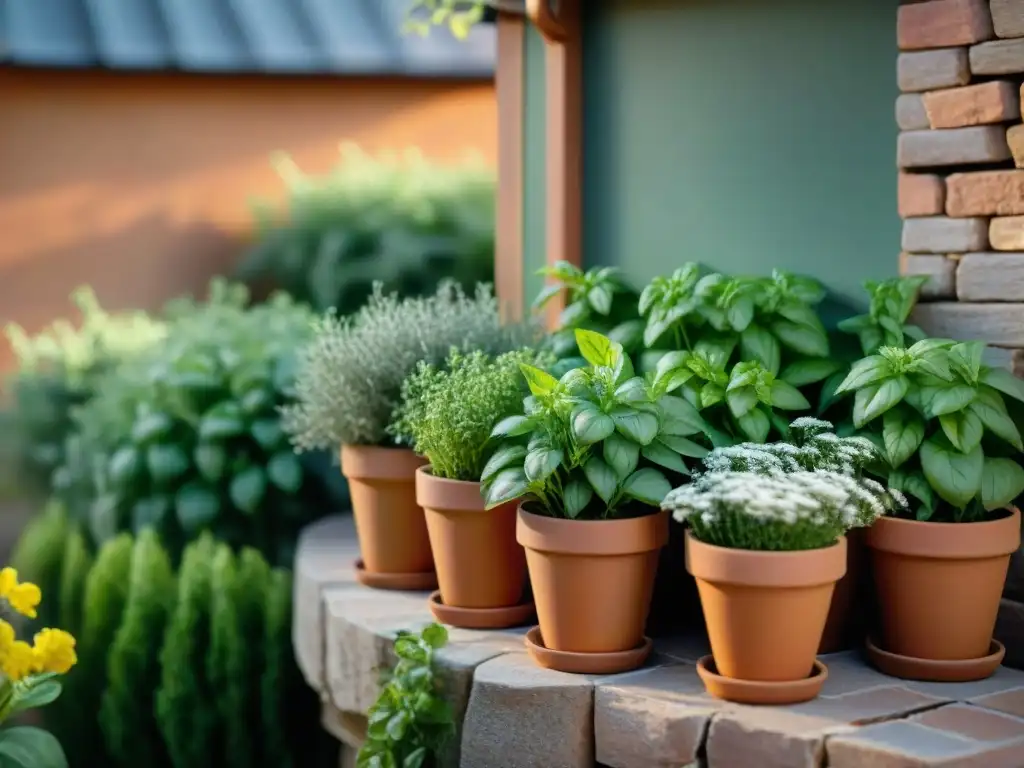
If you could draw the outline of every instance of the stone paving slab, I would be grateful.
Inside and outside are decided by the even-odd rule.
[[[723,768],[1024,768],[1024,672],[1002,667],[988,680],[962,684],[923,683],[889,678],[866,665],[857,652],[822,656],[830,672],[819,699],[790,707],[756,707],[721,702],[705,694],[694,663],[709,650],[701,634],[655,641],[655,652],[644,669],[621,675],[598,677],[565,674],[537,667],[524,651],[525,629],[485,632],[449,628],[450,644],[437,657],[444,693],[456,713],[460,732],[439,761],[440,765],[481,768],[653,768],[657,766]],[[357,747],[366,711],[378,696],[380,671],[394,663],[393,640],[399,629],[418,630],[433,621],[424,594],[365,589],[351,579],[351,560],[355,557],[354,530],[349,522],[333,518],[308,529],[299,544],[293,636],[299,661],[307,680],[325,699],[324,724],[344,742]]]

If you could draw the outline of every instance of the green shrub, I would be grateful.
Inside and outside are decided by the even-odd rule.
[[[244,257],[236,277],[246,281],[269,281],[322,312],[334,306],[344,315],[364,305],[376,280],[404,296],[430,294],[442,278],[453,278],[467,288],[493,277],[495,179],[492,171],[476,161],[449,167],[430,163],[413,150],[401,157],[371,157],[353,145],[342,145],[342,161],[325,176],[304,175],[286,155],[276,156],[275,167],[287,187],[288,201],[284,211],[265,204],[257,208],[258,231],[255,244]]]
[[[96,395],[75,413],[76,432],[69,441],[66,462],[56,475],[58,489],[98,543],[122,531],[156,528],[175,558],[184,544],[207,529],[233,546],[254,545],[273,562],[291,563],[296,533],[304,523],[331,511],[332,496],[324,477],[295,455],[281,429],[278,407],[291,401],[296,348],[312,337],[311,312],[282,295],[250,309],[246,289],[214,280],[208,302],[179,301],[168,308],[169,324],[164,342],[117,366],[102,379]]]
[[[78,638],[82,629],[82,614],[87,578],[93,564],[93,555],[85,536],[77,526],[69,531],[62,560],[59,597],[59,625]]]
[[[164,637],[175,602],[175,579],[170,560],[154,530],[142,531],[134,545],[128,595],[122,621],[109,652],[107,671],[107,685],[102,697],[99,719],[109,752],[115,763],[126,768],[142,765],[157,768],[171,765],[158,727],[155,711],[155,698],[161,675],[159,659]]]
[[[10,565],[18,571],[20,577],[38,585],[44,595],[59,595],[61,591],[61,571],[70,525],[64,505],[57,502],[49,502],[41,513],[29,521],[18,540],[10,560]],[[49,599],[39,606],[37,619],[27,623],[26,633],[48,626],[59,626],[60,600]]]

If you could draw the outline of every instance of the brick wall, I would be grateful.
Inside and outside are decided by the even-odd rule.
[[[930,275],[915,319],[935,336],[984,340],[996,347],[993,363],[1005,365],[1024,377],[1024,117],[1024,0],[927,0],[902,4],[899,9],[897,79],[901,93],[896,102],[896,119],[900,129],[897,148],[899,213],[903,219],[900,273]],[[1024,545],[1012,561],[996,634],[1007,646],[1007,661],[1024,669]]]

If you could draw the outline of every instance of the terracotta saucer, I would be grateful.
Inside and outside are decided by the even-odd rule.
[[[353,562],[356,579],[362,585],[377,589],[407,591],[423,591],[437,588],[437,578],[435,572],[403,574],[399,573],[377,573],[367,571],[361,558]]]
[[[641,645],[627,651],[604,653],[580,653],[550,650],[544,646],[539,626],[535,626],[528,631],[525,637],[525,644],[529,655],[541,667],[569,673],[602,675],[619,673],[633,670],[641,666],[650,654],[654,644],[649,637],[644,637]]]
[[[528,623],[535,614],[535,603],[531,600],[514,606],[495,608],[465,608],[445,605],[441,599],[440,590],[436,590],[428,597],[428,605],[432,614],[440,622],[455,627],[470,629],[497,629],[515,627]]]
[[[780,682],[770,681],[750,681],[724,677],[718,673],[712,655],[706,655],[697,661],[697,671],[708,693],[716,698],[738,703],[769,705],[793,704],[811,700],[818,695],[828,675],[828,668],[819,660],[815,660],[813,674],[809,677],[801,680]]]
[[[934,682],[965,682],[981,680],[992,675],[1000,665],[1005,655],[1005,648],[999,641],[992,639],[990,647],[990,653],[984,657],[966,660],[940,660],[918,659],[885,651],[868,638],[866,642],[866,653],[872,665],[885,674],[898,678]]]

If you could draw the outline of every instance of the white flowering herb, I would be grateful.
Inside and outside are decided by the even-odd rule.
[[[688,525],[696,538],[703,542],[722,547],[762,551],[794,551],[828,547],[850,528],[867,525],[902,503],[902,495],[888,491],[875,481],[828,470],[800,471],[791,472],[722,471],[705,473],[690,484],[673,490],[665,499],[662,506],[672,512],[675,519]]]

